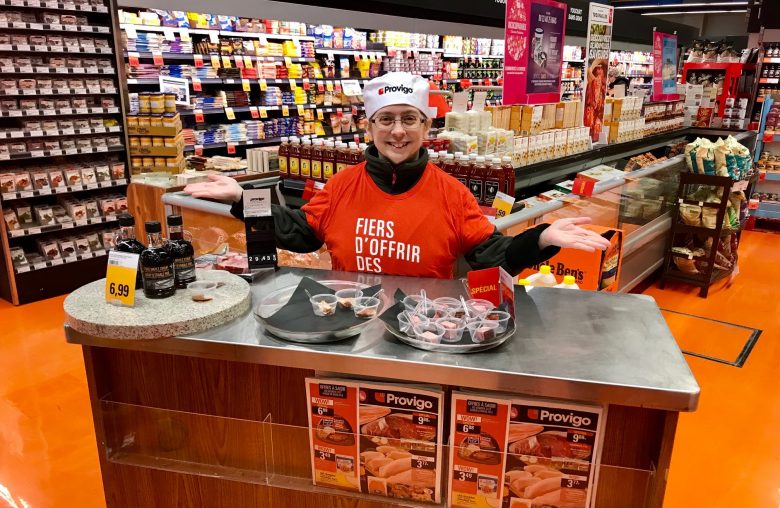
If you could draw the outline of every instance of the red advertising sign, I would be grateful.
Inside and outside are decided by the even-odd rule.
[[[603,129],[604,108],[607,89],[607,75],[612,33],[613,15],[614,11],[613,7],[592,2],[589,5],[589,18],[586,49],[587,51],[585,71],[586,75],[586,84],[583,113],[583,125],[590,128],[591,141],[597,142]]]
[[[680,99],[677,93],[677,36],[660,32],[654,32],[653,37],[653,101],[672,101]]]
[[[507,0],[506,5],[505,30],[505,62],[503,84],[503,104],[537,104],[559,102],[560,95],[563,49],[567,8],[566,4],[550,0]]]

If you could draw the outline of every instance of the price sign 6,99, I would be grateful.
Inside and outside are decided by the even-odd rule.
[[[128,306],[134,306],[136,275],[138,268],[139,254],[111,251],[109,254],[106,276],[105,291],[105,298],[107,302]]]

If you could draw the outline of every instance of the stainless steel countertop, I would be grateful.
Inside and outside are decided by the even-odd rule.
[[[440,384],[605,404],[618,404],[676,411],[694,411],[697,407],[700,389],[653,299],[645,296],[537,288],[527,293],[518,286],[516,293],[518,331],[514,337],[496,349],[469,355],[454,355],[417,350],[400,342],[385,330],[382,321],[374,321],[356,338],[326,345],[304,345],[285,342],[265,334],[251,312],[226,325],[191,336],[148,340],[105,339],[87,336],[66,327],[67,342],[78,344],[293,367],[351,375]],[[407,293],[418,292],[422,286],[433,297],[465,293],[460,281],[293,269],[262,274],[252,285],[253,301],[275,289],[296,284],[302,275],[321,280],[351,280],[372,285],[381,281],[388,297],[399,287]]]

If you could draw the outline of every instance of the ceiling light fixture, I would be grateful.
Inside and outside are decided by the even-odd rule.
[[[659,4],[648,5],[615,6],[614,9],[648,9],[671,8],[705,7],[711,7],[716,6],[720,7],[725,6],[735,6],[748,5],[748,1],[738,1],[734,2],[723,2],[701,3],[688,3],[657,5]]]
[[[708,14],[731,13],[743,13],[747,12],[747,9],[739,9],[735,10],[709,10],[687,11],[677,11],[663,12],[643,13],[640,15],[647,16],[659,16],[666,15],[689,14]]]

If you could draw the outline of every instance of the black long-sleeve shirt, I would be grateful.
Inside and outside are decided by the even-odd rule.
[[[512,274],[516,274],[526,268],[540,263],[557,254],[559,248],[555,247],[539,248],[539,237],[547,225],[541,225],[510,238],[495,230],[492,235],[465,255],[466,260],[472,268],[479,269],[500,266]],[[376,147],[372,145],[366,151],[366,169],[371,178],[382,191],[394,195],[409,191],[420,180],[428,162],[427,152],[421,148],[419,159],[396,166],[379,155]],[[290,209],[277,205],[272,205],[277,245],[281,248],[295,252],[304,253],[317,251],[324,243],[309,225],[303,211]],[[239,201],[232,206],[230,213],[243,221],[243,202]]]

